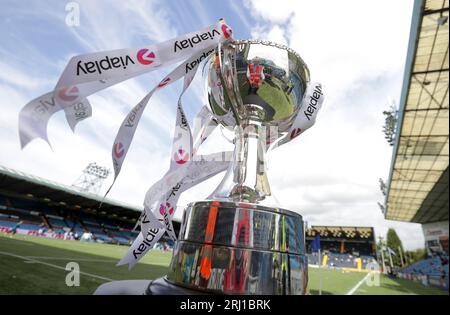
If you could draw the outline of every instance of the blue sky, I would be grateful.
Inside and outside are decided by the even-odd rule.
[[[381,131],[383,120],[382,112],[393,101],[398,102],[402,82],[413,0],[316,1],[304,0],[225,0],[77,1],[80,9],[80,26],[70,27],[66,23],[68,1],[3,1],[0,16],[0,97],[2,112],[0,116],[0,140],[2,144],[0,164],[69,185],[76,179],[87,164],[93,161],[111,168],[110,151],[116,133],[124,116],[172,67],[156,71],[114,86],[89,97],[93,110],[93,117],[79,124],[74,135],[60,112],[49,122],[48,133],[53,150],[41,140],[35,140],[21,152],[17,130],[18,112],[28,101],[52,89],[71,56],[88,52],[146,45],[163,41],[184,33],[200,29],[224,17],[238,39],[258,38],[287,44],[301,54],[311,70],[312,79],[323,83],[326,99],[316,125],[294,141],[275,150],[269,157],[269,175],[272,188],[283,207],[300,212],[310,224],[375,226],[377,235],[384,235],[388,227],[395,227],[408,249],[423,246],[423,236],[419,225],[384,220],[376,202],[383,199],[378,187],[378,178],[387,178],[392,152]],[[175,118],[175,105],[182,83],[172,85],[155,95],[145,113],[116,184],[111,192],[110,197],[135,205],[141,205],[146,190],[165,173],[169,165],[170,142]],[[184,97],[185,108],[190,121],[205,102],[202,75],[197,75],[192,87]],[[219,175],[185,193],[180,200],[180,205],[205,198],[220,181]],[[230,147],[218,132],[205,145],[204,152],[213,152]]]

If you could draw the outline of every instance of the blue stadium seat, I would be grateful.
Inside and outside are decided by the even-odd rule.
[[[53,218],[47,218],[47,219],[49,223],[53,228],[58,227],[68,227],[65,222],[64,220]]]
[[[416,275],[426,275],[434,277],[440,277],[443,268],[446,274],[446,277],[448,277],[448,264],[443,266],[439,257],[432,257],[419,261],[399,271],[402,273]]]
[[[3,227],[12,228],[16,226],[18,222],[8,221],[0,221],[0,226]]]

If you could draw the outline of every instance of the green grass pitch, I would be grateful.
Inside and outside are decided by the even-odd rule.
[[[0,294],[92,294],[99,285],[111,280],[140,279],[154,279],[164,275],[171,258],[171,253],[155,250],[146,255],[130,272],[126,266],[116,267],[116,264],[126,251],[128,247],[122,246],[59,240],[19,235],[11,236],[4,234],[0,234]],[[380,286],[368,286],[364,281],[352,294],[448,294],[448,292],[438,289],[425,287],[418,283],[406,280],[390,279],[382,275],[381,277]],[[346,294],[353,289],[365,277],[367,273],[334,271],[336,270],[321,269],[322,285],[322,294]],[[80,287],[66,287],[65,279],[68,272],[65,268],[66,264],[72,261],[77,262],[80,266]],[[309,294],[319,294],[319,270],[315,268],[309,268]]]

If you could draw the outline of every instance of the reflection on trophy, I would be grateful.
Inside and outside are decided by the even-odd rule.
[[[157,293],[163,280],[174,287],[182,288],[193,293],[258,294],[305,294],[307,281],[307,263],[305,255],[303,219],[299,214],[280,208],[270,188],[266,171],[266,149],[287,133],[297,114],[309,80],[309,70],[298,54],[286,47],[268,42],[251,41],[237,41],[219,46],[207,65],[209,107],[224,127],[234,131],[235,135],[233,159],[222,181],[206,201],[195,202],[188,205],[183,216],[180,232],[167,277],[153,282],[149,288],[149,292]]]

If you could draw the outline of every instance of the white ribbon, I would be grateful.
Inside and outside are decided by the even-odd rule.
[[[124,120],[117,134],[112,150],[112,156],[114,171],[114,179],[112,184],[105,195],[106,196],[112,187],[121,170],[125,158],[137,127],[143,112],[154,92],[178,80],[185,76],[184,86],[178,102],[178,108],[181,108],[180,101],[181,97],[189,86],[198,68],[199,64],[207,58],[215,49],[219,41],[231,39],[231,37],[225,35],[216,39],[213,44],[209,43],[209,46],[201,45],[202,51],[197,49],[191,57],[177,67],[168,75],[140,101],[131,111]],[[185,154],[192,154],[192,147],[190,147],[190,153],[179,151],[178,147],[174,153],[180,160],[184,158]],[[183,110],[176,112],[184,116]],[[223,21],[221,29],[226,25]]]
[[[210,46],[203,51],[194,55],[175,69],[168,75],[137,105],[132,110],[127,116],[123,122],[119,130],[113,145],[112,156],[115,174],[113,182],[105,195],[109,192],[117,177],[120,172],[123,163],[134,135],[137,126],[144,110],[150,98],[156,90],[161,88],[184,77],[184,82],[183,89],[178,99],[177,114],[175,133],[182,133],[174,136],[169,173],[176,169],[185,170],[189,164],[193,153],[192,137],[189,125],[185,114],[182,107],[181,98],[191,83],[201,62],[210,54],[214,51],[214,46]],[[174,240],[176,238],[172,226],[172,222],[170,216],[164,213],[165,222],[167,231]],[[147,232],[147,227],[141,226],[143,233]],[[145,208],[144,210],[147,214],[148,218],[152,217]],[[182,177],[185,173],[177,172],[178,176]],[[162,209],[167,209],[163,205]]]
[[[168,172],[154,185],[147,192],[144,204],[144,213],[148,214],[153,212],[152,218],[159,222],[164,221],[164,218],[169,218],[170,222],[175,211],[177,202],[182,192],[206,180],[220,172],[225,171],[228,165],[233,152],[225,152],[230,155],[224,158],[224,151],[207,156],[201,156],[200,161],[193,161],[193,167],[189,168],[184,172],[179,168]],[[317,115],[321,108],[324,98],[322,86],[320,83],[311,82],[308,86],[300,106],[299,112],[293,124],[285,136],[280,138],[274,143],[275,147],[287,143],[314,125]],[[145,255],[164,234],[164,229],[167,229],[167,224],[162,228],[153,228],[156,224],[143,224],[141,221],[141,232],[128,251],[118,264],[121,265],[128,264],[130,269]],[[213,128],[205,128],[210,124],[213,126],[218,126],[214,116],[208,109],[202,108],[197,117],[196,121],[200,122],[195,128],[194,126],[196,143],[193,147],[197,148],[206,138],[212,132]],[[206,136],[201,136],[202,130],[209,130]],[[167,209],[172,209],[172,212],[167,213]],[[168,187],[172,187],[169,193]],[[168,228],[173,229],[172,225]]]
[[[144,210],[137,224],[140,223],[141,231],[123,258],[119,261],[118,265],[128,264],[130,269],[156,244],[166,231],[172,239],[176,238],[173,228],[172,219],[175,212],[177,203],[180,196],[184,191],[198,184],[227,169],[232,152],[223,152],[202,156],[197,156],[196,153],[199,147],[208,137],[217,125],[217,122],[212,113],[205,107],[202,108],[194,120],[194,146],[192,157],[188,162],[184,168],[180,167],[172,161],[169,171],[147,191],[144,203]],[[176,124],[176,130],[180,128],[184,121],[182,112],[181,101],[179,101]],[[191,78],[185,77],[184,90],[189,85]],[[192,144],[192,135],[188,133],[183,136],[189,138]],[[176,137],[174,137],[173,148],[176,148]]]
[[[172,148],[172,156],[169,170],[162,179],[150,188],[146,195],[144,203],[144,210],[140,220],[141,232],[119,264],[129,264],[129,268],[135,265],[154,245],[163,235],[165,230],[171,239],[176,240],[176,236],[173,227],[172,220],[180,194],[185,190],[197,184],[226,169],[228,162],[216,163],[217,158],[208,156],[206,163],[211,160],[215,163],[211,167],[205,167],[205,160],[202,156],[193,163],[192,159],[197,149],[207,138],[217,124],[212,115],[204,106],[195,119],[195,149],[194,149],[192,133],[182,107],[181,98],[192,81],[201,62],[208,55],[214,51],[214,47],[209,47],[199,55],[194,56],[184,64],[180,65],[180,69],[185,65],[185,73],[179,73],[180,77],[184,75],[184,85],[178,101],[176,122]],[[177,68],[168,77],[176,77]],[[158,227],[160,221],[164,223],[164,228]]]
[[[22,149],[35,138],[40,138],[46,141],[50,145],[47,133],[47,127],[50,117],[57,112],[62,109],[53,96],[53,92],[49,92],[33,100],[24,106],[20,112],[19,117],[19,134],[21,146]],[[90,117],[92,114],[91,106],[87,99],[83,99],[65,108],[66,117],[72,130],[74,130],[77,124],[84,119]]]
[[[323,89],[321,84],[317,82],[310,82],[308,86],[303,98],[299,111],[291,127],[287,133],[273,144],[273,148],[277,146],[282,145],[290,141],[298,136],[311,127],[315,124],[316,118],[322,106],[324,100]]]
[[[216,118],[206,106],[203,106],[202,108],[196,116],[194,120],[193,144],[193,154],[196,154],[200,146],[207,138],[217,126],[218,122]]]
[[[148,209],[153,209],[151,212],[144,211],[143,214],[152,212],[157,221],[160,222],[164,220],[163,213],[169,209],[170,219],[174,215],[177,202],[181,194],[186,190],[198,184],[227,169],[230,158],[222,158],[225,153],[221,152],[203,156],[197,156],[190,164],[183,178],[176,182],[174,178],[180,178],[180,169],[174,170],[171,174],[167,174],[150,188],[146,195],[144,207]],[[145,233],[142,229],[138,236],[130,247],[127,252],[117,265],[123,265],[128,264],[130,269],[148,252],[165,233],[165,228],[150,227]],[[169,190],[165,190],[169,183],[174,183]],[[233,152],[225,152],[231,158]],[[161,214],[160,210],[162,204],[165,208]],[[161,195],[167,197],[161,201]],[[141,218],[141,228],[143,226]]]
[[[63,72],[54,90],[39,97],[26,105],[20,112],[19,127],[19,133],[22,148],[33,139],[41,138],[49,143],[46,130],[50,117],[61,109],[65,110],[66,118],[73,131],[77,123],[91,116],[92,112],[91,106],[85,97],[113,85],[141,74],[152,71],[162,66],[170,65],[193,55],[197,52],[231,38],[231,30],[222,19],[219,22],[200,31],[186,34],[159,44],[142,47],[100,52],[76,56],[71,59]]]
[[[183,89],[178,100],[175,134],[173,140],[170,167],[164,176],[147,191],[144,202],[144,209],[138,221],[141,231],[124,257],[119,261],[118,265],[128,264],[130,269],[143,257],[166,232],[172,240],[176,238],[172,222],[178,200],[182,192],[227,169],[233,152],[223,152],[207,155],[196,155],[200,146],[217,126],[218,119],[206,107],[202,108],[195,119],[193,136],[183,109],[181,99],[194,77],[200,64],[219,46],[219,53],[223,53],[224,61],[221,70],[228,88],[234,88],[230,71],[232,51],[227,49],[221,50],[220,44],[232,39],[232,31],[222,19],[216,24],[199,31],[186,34],[162,43],[138,48],[122,49],[75,56],[69,62],[62,74],[54,90],[30,102],[21,110],[19,118],[19,134],[22,148],[34,138],[41,138],[48,142],[47,127],[50,117],[60,110],[64,110],[69,125],[74,132],[76,124],[92,115],[92,109],[86,97],[98,91],[141,74],[184,60],[142,99],[125,118],[116,136],[112,150],[112,155],[114,170],[114,180],[106,195],[111,188],[120,172],[143,112],[152,96],[155,92],[184,77]],[[323,101],[322,85],[314,83],[308,86],[299,112],[289,132],[272,144],[280,145],[288,142],[312,126]],[[209,84],[214,91],[213,95],[218,103],[223,103],[222,87],[218,78],[211,77]],[[218,118],[231,125],[235,122],[232,112]]]
[[[200,51],[204,50],[212,45],[216,45],[221,41],[226,40],[230,37],[223,26],[227,24],[221,19],[219,22],[202,30],[185,34],[178,37],[158,44],[150,45],[143,47],[122,49],[85,54],[76,56],[71,59],[62,74],[55,88],[55,97],[65,105],[80,98],[87,96],[103,88],[97,84],[102,80],[105,87],[112,84],[107,80],[113,80],[113,84],[117,83],[144,73],[152,71],[162,66],[166,66],[188,58]],[[73,100],[67,101],[67,94],[70,94]]]

